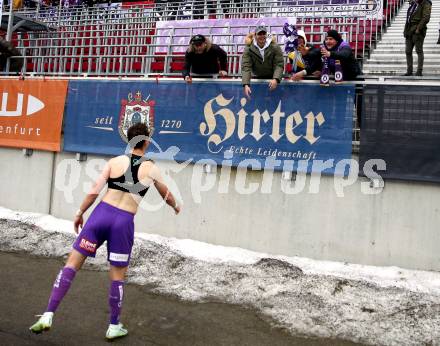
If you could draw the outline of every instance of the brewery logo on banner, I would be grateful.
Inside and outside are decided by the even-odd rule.
[[[155,101],[150,99],[150,95],[146,98],[142,100],[142,94],[140,91],[136,91],[134,98],[132,93],[129,93],[127,99],[121,99],[121,107],[118,126],[119,133],[122,139],[126,142],[128,142],[127,135],[128,128],[133,125],[140,122],[146,124],[150,131],[150,137],[153,133],[154,129],[154,111]]]

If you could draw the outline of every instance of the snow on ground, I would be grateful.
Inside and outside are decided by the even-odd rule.
[[[410,270],[394,267],[377,267],[326,261],[319,261],[297,257],[271,256],[242,249],[212,245],[187,239],[181,240],[148,234],[137,234],[128,278],[129,282],[145,285],[152,291],[164,294],[169,294],[191,301],[217,301],[247,306],[255,309],[271,319],[275,325],[289,329],[292,334],[321,337],[334,337],[375,345],[440,345],[440,273]],[[67,256],[75,236],[71,221],[57,219],[51,216],[33,213],[17,212],[0,207],[0,251],[24,251],[34,255],[57,257]],[[107,268],[105,247],[101,247],[95,260],[88,261],[90,268],[103,270]]]

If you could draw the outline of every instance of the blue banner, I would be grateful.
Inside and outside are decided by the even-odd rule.
[[[333,174],[338,161],[351,158],[353,109],[354,105],[354,85],[323,87],[317,84],[281,83],[275,91],[269,91],[267,83],[253,82],[251,100],[244,98],[241,83],[203,82],[188,84],[180,81],[144,81],[71,81],[69,85],[64,134],[64,151],[114,155],[124,154],[126,147],[126,130],[130,124],[140,121],[146,122],[155,128],[152,143],[149,148],[150,157],[178,161],[212,159],[218,164],[251,166],[256,169],[273,167],[277,170],[316,171],[313,162],[331,160],[335,164],[324,169],[324,173]]]

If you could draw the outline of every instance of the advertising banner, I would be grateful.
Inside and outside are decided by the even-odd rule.
[[[351,157],[354,87],[347,85],[324,87],[309,84],[283,83],[274,91],[269,91],[267,83],[253,83],[251,100],[246,99],[243,95],[243,89],[240,83],[203,82],[190,84],[179,81],[148,82],[102,81],[72,81],[69,85],[68,100],[66,110],[64,151],[117,155],[123,154],[126,149],[126,133],[129,126],[142,120],[155,130],[149,150],[157,158],[180,161],[209,159],[221,164],[238,166],[251,162],[254,168],[268,168],[268,161],[279,160],[273,169],[284,170],[297,170],[298,161],[304,161],[301,170],[312,171],[313,162],[332,160],[324,172],[333,173],[337,162]]]
[[[60,151],[61,131],[68,81],[10,80],[0,80],[1,105],[0,114],[0,146],[14,147],[45,150],[52,151]]]

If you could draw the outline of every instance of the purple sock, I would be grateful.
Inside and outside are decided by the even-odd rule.
[[[69,289],[72,282],[75,276],[76,272],[73,268],[68,267],[64,267],[59,273],[54,283],[49,301],[48,306],[46,310],[48,312],[55,312],[58,306],[65,295]]]
[[[119,318],[121,311],[123,295],[123,291],[124,281],[112,281],[111,284],[109,294],[110,317],[110,324],[115,324],[115,325],[119,323]]]

